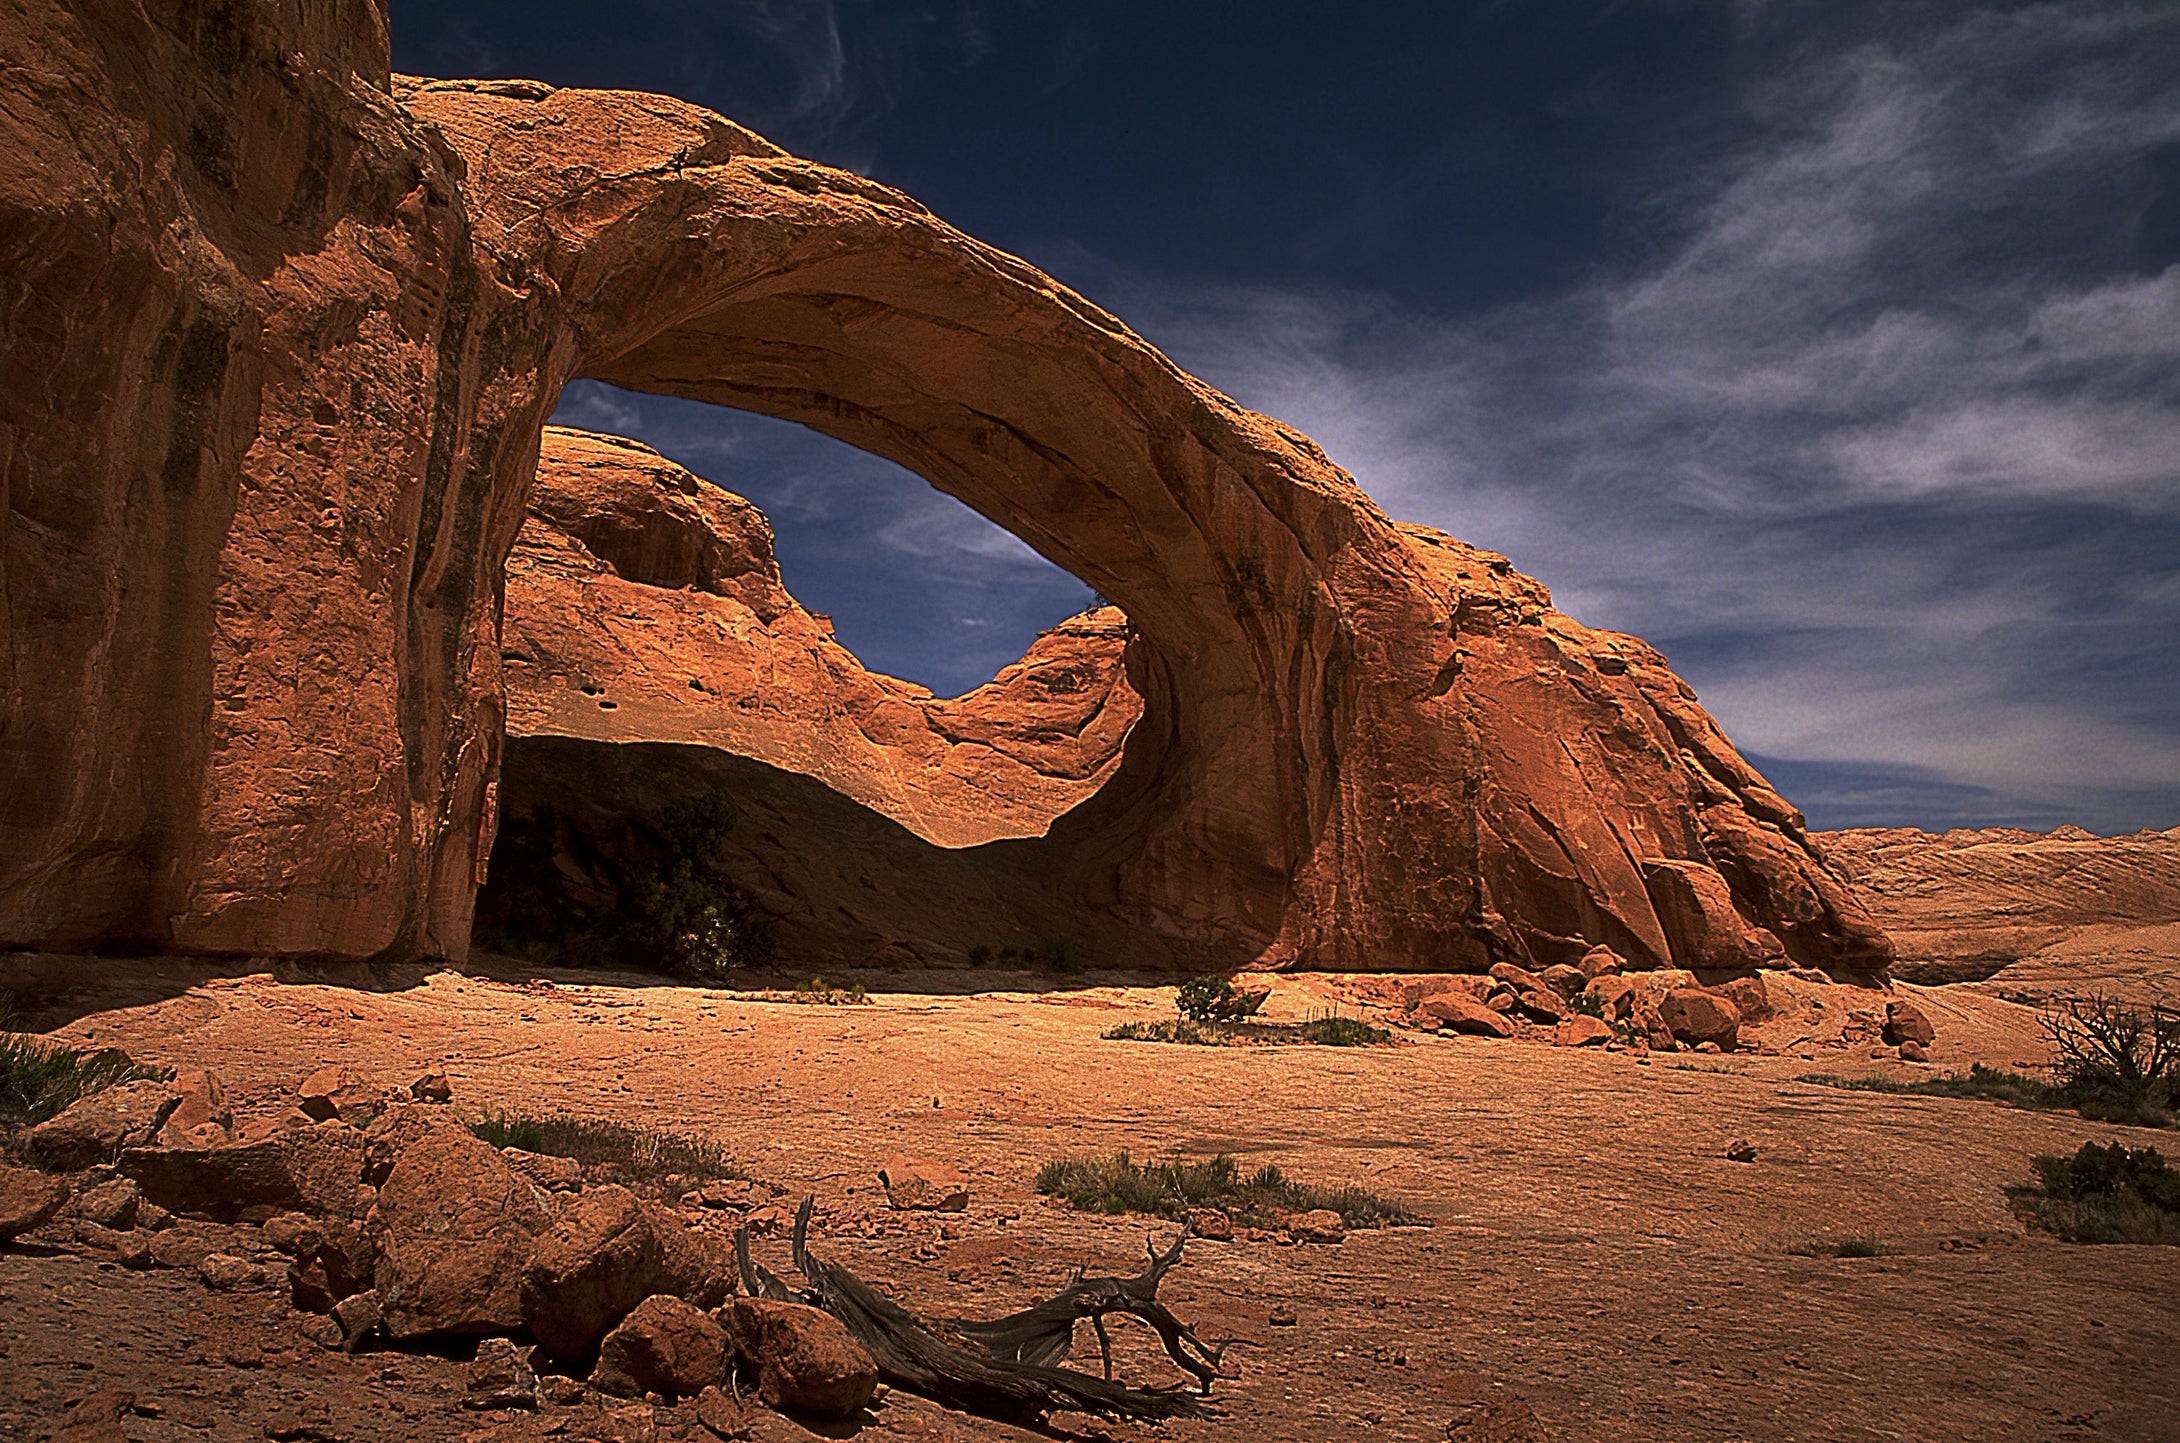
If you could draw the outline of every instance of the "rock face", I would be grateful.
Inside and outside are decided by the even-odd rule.
[[[1571,621],[1502,557],[1387,519],[1311,441],[1185,375],[1116,319],[876,182],[796,159],[720,117],[662,96],[389,77],[384,11],[371,1],[240,9],[101,0],[10,15],[0,155],[0,405],[7,648],[0,656],[0,945],[355,957],[464,954],[474,887],[495,832],[501,732],[499,585],[554,399],[577,376],[794,419],[914,469],[1113,599],[1127,614],[1126,675],[1143,708],[1108,779],[1040,836],[975,848],[991,913],[1077,936],[1137,963],[1477,969],[1493,961],[1572,962],[1600,942],[1634,963],[1775,955],[1831,967],[1883,966],[1887,943],[1809,843],[1800,816],[1742,761],[1654,650]],[[640,575],[747,602],[738,554],[677,549],[670,510],[584,505],[567,522]],[[905,872],[851,824],[841,867],[897,887]]]
[[[2132,993],[2145,981],[2147,1001],[2180,955],[2180,828],[2106,838],[2072,826],[2045,833],[1999,828],[1930,833],[1910,828],[1860,829],[1815,834],[1814,839],[1839,871],[1848,877],[1898,947],[1897,976],[1923,984],[1992,978],[2012,990],[2041,995],[2089,987]]]

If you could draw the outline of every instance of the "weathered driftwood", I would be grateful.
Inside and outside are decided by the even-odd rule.
[[[1061,1410],[1146,1420],[1206,1416],[1201,1398],[1218,1374],[1225,1347],[1207,1345],[1155,1298],[1160,1279],[1180,1258],[1189,1231],[1185,1226],[1162,1254],[1152,1244],[1147,1269],[1132,1278],[1084,1277],[1079,1271],[1059,1293],[1028,1308],[992,1321],[920,1318],[888,1299],[847,1269],[812,1256],[806,1243],[812,1199],[804,1199],[792,1235],[793,1261],[809,1283],[800,1295],[750,1257],[746,1227],[736,1233],[736,1250],[745,1288],[753,1295],[809,1302],[835,1315],[873,1356],[883,1381],[966,1411],[1013,1421]],[[1153,1329],[1173,1361],[1196,1380],[1198,1394],[1179,1387],[1132,1387],[1113,1381],[1110,1342],[1105,1319],[1114,1313],[1135,1316]],[[1055,1366],[1071,1353],[1076,1322],[1090,1320],[1101,1344],[1104,1378]]]

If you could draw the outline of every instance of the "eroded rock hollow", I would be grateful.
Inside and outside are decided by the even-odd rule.
[[[1601,941],[1640,963],[1883,965],[1888,945],[1808,841],[1798,814],[1746,765],[1654,650],[1568,619],[1504,558],[1389,519],[1308,439],[1189,377],[1105,311],[876,182],[797,159],[715,114],[660,96],[389,76],[384,13],[370,0],[314,7],[83,3],[15,12],[0,132],[0,473],[6,476],[6,670],[0,673],[0,942],[265,954],[461,956],[494,823],[502,738],[500,589],[550,410],[578,376],[785,417],[901,463],[1019,536],[1126,612],[1125,678],[1142,708],[1108,777],[1041,836],[926,849],[978,882],[996,916],[1035,918],[1135,962],[1448,969],[1561,958]],[[689,738],[676,765],[767,769],[869,830],[919,808],[923,838],[946,838],[944,784],[891,798],[797,766],[780,728],[774,755]],[[765,585],[697,550],[684,584],[763,613]],[[934,711],[866,679],[841,689],[940,732],[972,710]],[[619,736],[631,785],[662,785],[673,767]]]

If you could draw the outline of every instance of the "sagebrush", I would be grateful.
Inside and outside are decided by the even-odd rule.
[[[1147,1214],[1181,1220],[1195,1207],[1217,1207],[1243,1226],[1280,1227],[1288,1215],[1322,1209],[1338,1212],[1348,1228],[1414,1225],[1425,1221],[1396,1202],[1357,1186],[1322,1187],[1296,1182],[1270,1164],[1244,1176],[1236,1159],[1225,1153],[1208,1159],[1137,1163],[1126,1149],[1106,1155],[1058,1157],[1043,1164],[1035,1180],[1038,1193],[1061,1198],[1078,1211]]]

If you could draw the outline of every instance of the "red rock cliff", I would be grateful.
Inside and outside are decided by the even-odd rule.
[[[878,183],[793,158],[721,117],[664,97],[507,83],[389,80],[382,12],[366,1],[303,7],[43,2],[9,15],[0,138],[0,468],[7,477],[5,734],[0,734],[0,942],[349,955],[461,954],[500,743],[498,585],[551,403],[581,375],[790,418],[907,465],[1121,604],[1136,632],[1126,668],[1144,707],[1113,778],[1039,840],[997,843],[1044,908],[1124,931],[1171,965],[1461,966],[1562,956],[1586,940],[1711,967],[1778,958],[1875,966],[1888,948],[1779,798],[1739,758],[1653,651],[1565,619],[1501,558],[1389,521],[1312,442],[1184,374],[1114,317]]]

